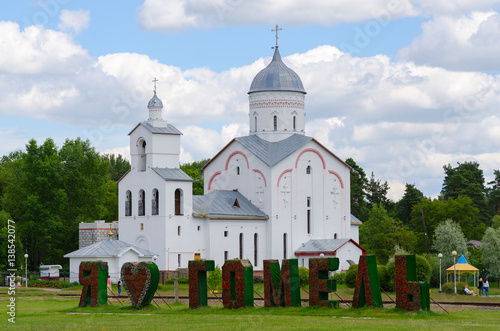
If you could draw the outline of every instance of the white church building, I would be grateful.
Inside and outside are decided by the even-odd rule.
[[[305,90],[299,76],[284,64],[276,46],[272,62],[255,76],[249,88],[249,135],[233,139],[203,167],[204,196],[192,196],[193,180],[178,167],[182,133],[162,117],[163,104],[155,92],[148,104],[149,119],[138,124],[130,133],[131,170],[119,180],[119,232],[121,240],[158,254],[156,261],[160,270],[174,270],[188,267],[188,261],[197,258],[212,259],[221,267],[228,258],[248,259],[256,270],[262,270],[264,259],[298,258],[300,266],[308,267],[308,258],[323,256],[339,257],[342,271],[355,262],[366,252],[359,244],[358,226],[362,223],[350,214],[350,167],[315,139],[305,135]]]

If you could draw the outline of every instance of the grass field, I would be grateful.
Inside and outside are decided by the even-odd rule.
[[[500,310],[466,310],[470,308],[450,306],[450,316],[435,306],[431,312],[408,313],[394,308],[373,309],[369,308],[361,309],[334,309],[306,307],[307,303],[301,308],[266,308],[260,307],[231,310],[225,309],[218,305],[192,310],[182,303],[169,303],[174,310],[170,310],[166,305],[152,306],[138,310],[132,308],[128,300],[124,300],[125,307],[120,306],[116,301],[111,305],[95,308],[88,307],[78,308],[79,297],[58,297],[55,293],[79,293],[79,287],[62,291],[48,291],[37,289],[18,289],[16,295],[16,324],[9,323],[6,308],[10,297],[4,294],[0,295],[1,316],[0,329],[39,330],[226,330],[287,330],[291,329],[300,330],[344,329],[355,330],[468,330],[500,330]],[[439,294],[431,292],[431,296],[437,301],[471,301],[500,302],[500,298],[482,298]],[[340,295],[346,299],[352,299],[352,289],[339,289]],[[169,295],[173,288],[166,286],[161,289],[161,295]],[[181,286],[181,295],[187,292],[187,286]],[[0,293],[6,293],[1,288]]]

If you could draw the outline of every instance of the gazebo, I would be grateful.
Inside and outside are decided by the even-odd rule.
[[[446,268],[447,275],[453,274],[456,269],[456,272],[459,276],[459,281],[460,279],[460,275],[465,273],[466,277],[468,274],[473,274],[474,280],[474,292],[476,289],[476,278],[475,276],[479,273],[479,269],[476,268],[469,264],[465,258],[462,254],[457,263],[447,269]]]

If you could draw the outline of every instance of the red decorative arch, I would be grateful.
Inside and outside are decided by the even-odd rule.
[[[211,185],[213,180],[216,176],[221,174],[221,171],[217,171],[219,172],[215,172],[211,177],[209,181],[208,188],[209,191],[211,187]]]
[[[247,156],[241,151],[233,151],[228,157],[226,162],[225,169],[226,170],[228,169],[228,165],[230,160],[232,157],[233,156],[237,154],[241,154],[245,159],[247,163],[247,169],[249,169],[249,162]]]
[[[287,169],[283,171],[280,175],[277,182],[277,187],[279,187],[279,183],[283,175],[288,172],[292,172],[293,169]]]
[[[326,164],[324,159],[320,152],[317,150],[312,148],[308,148],[304,150],[299,154],[299,155],[296,160],[295,168],[297,168],[298,164],[298,162],[301,156],[306,152],[313,152],[317,154],[320,158],[322,162],[323,166],[323,169],[326,169]]]
[[[267,187],[267,183],[266,179],[264,175],[261,171],[257,169],[253,169],[253,171],[258,173],[261,174],[262,178],[263,178],[265,183],[265,187]]]
[[[339,179],[341,186],[342,189],[344,189],[344,184],[342,179],[338,173],[334,171],[330,170],[328,172],[334,175]]]

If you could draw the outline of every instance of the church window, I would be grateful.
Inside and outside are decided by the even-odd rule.
[[[178,236],[182,235],[181,234],[181,226],[178,226]]]
[[[178,267],[181,267],[181,254],[178,254]]]
[[[154,189],[153,191],[152,206],[152,210],[151,214],[154,215],[159,215],[159,193],[157,189]]]
[[[225,263],[228,259],[228,251],[224,251],[224,261]]]
[[[334,234],[334,239],[337,239],[337,233]]]
[[[254,119],[254,123],[255,131],[257,131],[257,116],[255,116]]]
[[[287,257],[287,235],[285,232],[283,235],[283,259],[286,259]]]
[[[273,118],[274,131],[277,131],[277,117],[276,114]]]
[[[310,234],[311,234],[311,211],[309,208],[307,211],[307,233]]]
[[[128,190],[126,193],[125,210],[125,216],[131,216],[132,214],[132,195],[131,191]]]
[[[258,256],[258,235],[256,232],[254,235],[254,266],[257,266]]]
[[[183,215],[182,204],[183,206],[183,197],[182,190],[180,189],[176,189],[175,192],[175,215]]]
[[[141,231],[144,230],[144,223],[140,223],[140,229]]]
[[[311,197],[307,197],[307,207],[310,207],[311,205]]]
[[[243,259],[243,233],[240,233],[239,238],[239,259]]]
[[[239,175],[240,175],[240,168],[238,165],[236,168],[236,174]]]
[[[296,116],[293,116],[293,129],[295,132],[296,128]]]
[[[311,174],[311,166],[307,166],[306,170],[306,174]]]
[[[145,214],[145,195],[143,190],[140,190],[139,192],[138,209],[138,216],[144,216]]]
[[[145,141],[141,139],[141,142],[140,140],[138,146],[139,162],[138,167],[138,171],[146,171],[146,162],[147,164],[146,157],[146,143]]]
[[[224,237],[228,237],[228,231],[224,231]]]
[[[197,226],[197,231],[200,231],[201,230],[201,226]]]

